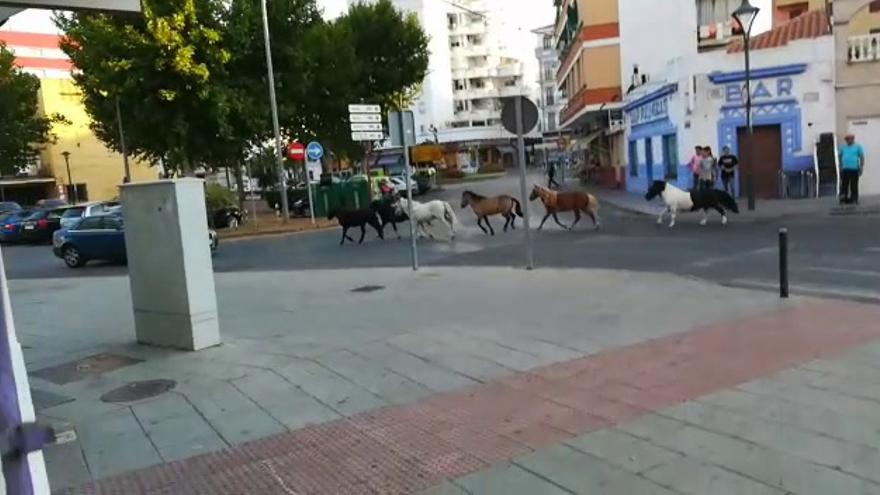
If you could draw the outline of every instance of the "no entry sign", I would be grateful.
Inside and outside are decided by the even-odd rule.
[[[301,143],[296,142],[289,144],[287,150],[288,158],[295,161],[301,161],[305,159],[305,146]]]

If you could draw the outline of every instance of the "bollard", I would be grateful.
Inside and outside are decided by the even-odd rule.
[[[779,280],[780,298],[789,298],[788,260],[788,233],[787,228],[779,228]]]

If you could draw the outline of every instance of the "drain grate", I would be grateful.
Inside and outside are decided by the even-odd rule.
[[[385,289],[385,286],[377,285],[364,285],[366,286],[359,287],[351,290],[351,292],[356,293],[369,293],[379,291]]]
[[[101,353],[70,362],[36,371],[32,375],[59,385],[63,385],[98,376],[111,371],[141,362],[141,360],[121,355],[106,353]]]
[[[165,393],[175,388],[177,383],[173,380],[161,379],[144,381],[132,382],[103,394],[100,398],[101,402],[112,403],[123,403],[134,402],[155,397]]]

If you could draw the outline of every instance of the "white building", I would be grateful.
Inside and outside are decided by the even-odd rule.
[[[819,139],[835,134],[835,101],[833,67],[833,39],[826,23],[822,22],[823,12],[812,12],[753,39],[752,64],[752,114],[755,131],[749,156],[740,156],[741,170],[752,162],[756,197],[773,198],[816,194],[816,178],[830,187],[822,193],[832,194],[837,190],[834,160],[819,161],[816,145]],[[652,180],[666,180],[684,188],[691,188],[692,178],[687,166],[695,146],[710,146],[717,157],[724,146],[738,155],[745,151],[746,127],[742,46],[729,45],[724,49],[681,56],[653,74],[650,81],[630,92],[625,99],[627,158],[626,189],[633,192],[644,192]],[[740,180],[744,175],[739,174],[735,183],[741,194]]]
[[[553,133],[558,131],[560,113],[565,103],[557,87],[556,74],[559,67],[559,55],[554,45],[554,25],[549,25],[532,31],[537,35],[537,45],[535,49],[536,58],[538,62],[538,97],[537,101],[540,112],[539,130],[543,133]]]

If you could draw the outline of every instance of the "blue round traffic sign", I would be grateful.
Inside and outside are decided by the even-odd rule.
[[[306,152],[308,159],[312,161],[317,161],[321,159],[324,154],[324,150],[322,146],[319,142],[313,141],[307,145]]]

